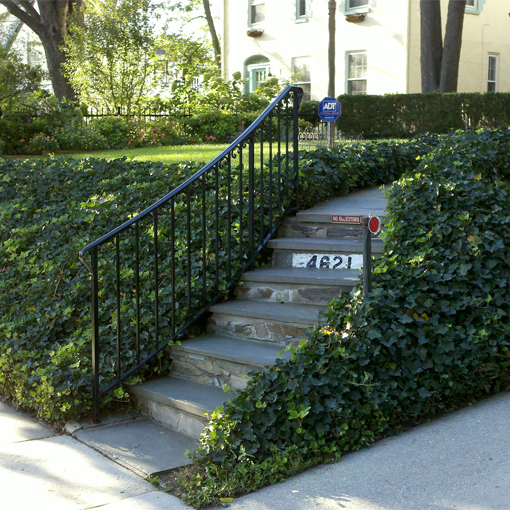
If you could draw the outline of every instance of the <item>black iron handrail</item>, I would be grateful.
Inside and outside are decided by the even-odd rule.
[[[176,340],[234,285],[244,271],[253,265],[256,257],[288,214],[297,209],[298,185],[298,111],[303,89],[291,86],[286,88],[236,140],[216,158],[174,190],[139,214],[81,250],[78,256],[91,274],[93,411],[94,421],[99,421],[99,404],[102,396],[140,369],[171,342]],[[112,359],[107,354],[113,350],[115,354]],[[88,252],[91,260],[84,260]]]

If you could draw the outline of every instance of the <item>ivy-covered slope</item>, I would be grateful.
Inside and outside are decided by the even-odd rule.
[[[255,376],[246,389],[216,412],[194,456],[194,468],[182,479],[186,501],[196,507],[273,483],[307,466],[337,458],[343,452],[359,449],[378,438],[510,386],[510,253],[510,186],[510,129],[505,131],[449,135],[440,147],[422,159],[418,167],[394,184],[389,193],[384,257],[374,268],[373,293],[364,299],[358,286],[350,299],[340,298],[332,303],[326,314],[327,325],[315,330],[288,363],[281,362]]]
[[[132,214],[141,210],[163,196],[200,168],[200,164],[194,163],[174,165],[128,161],[124,159],[109,161],[91,158],[80,160],[55,159],[18,161],[0,160],[0,331],[0,394],[14,399],[17,403],[35,410],[40,416],[57,420],[88,414],[91,404],[90,319],[90,280],[87,272],[78,258],[78,251],[88,243],[124,222]],[[114,346],[105,346],[101,355],[107,356],[114,352]]]
[[[185,163],[176,165],[120,160],[109,161],[91,158],[79,160],[51,159],[23,161],[0,161],[0,312],[0,394],[36,411],[42,417],[59,420],[88,414],[91,406],[90,343],[90,284],[88,273],[76,257],[80,249],[168,193],[201,167],[200,163]],[[399,175],[433,144],[437,143],[437,137],[426,137],[413,142],[360,145],[333,151],[321,150],[300,152],[300,197],[303,209],[326,198],[347,192],[351,189],[390,181]],[[114,325],[110,325],[106,342],[103,335],[100,353],[102,365],[110,368],[104,377],[110,380],[114,377],[114,364],[106,361],[115,357]],[[158,362],[139,376],[160,375],[168,363],[162,355]],[[100,315],[110,316],[114,297],[102,300]],[[227,176],[220,172],[220,192],[227,196]],[[198,227],[192,241],[203,242]],[[103,402],[104,407],[113,403],[110,394]],[[207,200],[211,200],[212,187],[207,189]],[[200,224],[200,216],[192,219]],[[185,290],[179,294],[186,300]],[[142,320],[148,323],[150,318],[144,316]]]

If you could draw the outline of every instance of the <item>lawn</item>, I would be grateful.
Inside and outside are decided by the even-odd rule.
[[[205,145],[185,145],[179,146],[149,147],[134,149],[106,150],[106,151],[85,152],[71,155],[72,158],[79,159],[91,156],[97,158],[104,158],[108,160],[124,157],[132,160],[162,162],[167,164],[180,163],[184,161],[194,161],[209,162],[224,150],[228,146],[221,144],[209,144]]]

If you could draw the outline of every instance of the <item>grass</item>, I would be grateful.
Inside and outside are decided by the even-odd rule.
[[[104,158],[110,160],[123,157],[138,161],[148,161],[163,162],[169,164],[176,163],[180,163],[184,161],[201,161],[206,162],[210,161],[224,150],[228,146],[221,144],[209,144],[205,145],[185,145],[179,146],[149,147],[134,149],[126,149],[86,152],[69,155],[73,158],[80,159],[87,157]]]

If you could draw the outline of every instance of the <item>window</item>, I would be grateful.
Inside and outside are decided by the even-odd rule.
[[[347,79],[347,93],[352,95],[357,94],[367,94],[367,56],[366,52],[347,53],[347,73],[346,71]]]
[[[43,47],[42,43],[38,42],[27,42],[27,58],[29,66],[41,66],[45,64],[45,60]]]
[[[246,60],[245,65],[245,77],[247,80],[245,88],[245,92],[248,93],[254,92],[260,85],[268,79],[270,70],[270,63],[268,58],[261,55],[257,55]]]
[[[345,12],[347,13],[358,12],[365,12],[368,10],[369,4],[369,0],[345,0]]]
[[[465,12],[471,14],[480,14],[486,0],[466,0],[466,3]]]
[[[263,23],[265,20],[265,0],[249,0],[250,4],[249,5],[249,25],[251,26]]]
[[[311,57],[298,57],[292,59],[292,77],[294,85],[300,86],[303,90],[303,101],[307,101],[311,100],[311,80],[310,67]]]
[[[296,21],[305,21],[310,17],[309,10],[309,0],[296,0]]]
[[[488,67],[487,90],[489,92],[497,92],[498,59],[498,55],[490,54],[488,57]]]

